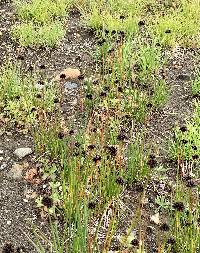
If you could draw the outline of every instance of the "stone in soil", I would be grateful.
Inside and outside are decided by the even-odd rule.
[[[32,149],[27,147],[28,148],[17,148],[14,152],[14,153],[19,159],[23,159],[24,157],[33,153]]]
[[[65,87],[66,92],[68,89],[77,89],[78,88],[78,84],[74,82],[67,82],[64,84]]]
[[[63,79],[78,79],[78,78],[81,74],[79,69],[69,68],[68,68],[64,70],[54,78],[54,81],[59,81]]]

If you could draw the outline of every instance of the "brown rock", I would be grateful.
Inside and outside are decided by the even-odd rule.
[[[77,79],[81,74],[79,69],[68,68],[64,70],[53,79],[53,81],[59,81],[63,79]]]

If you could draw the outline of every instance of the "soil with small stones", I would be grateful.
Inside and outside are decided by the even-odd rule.
[[[146,247],[148,253],[155,253],[157,248],[157,238],[164,238],[164,232],[160,230],[160,225],[155,224],[150,221],[150,217],[157,212],[155,200],[156,196],[168,196],[173,189],[174,183],[174,176],[176,172],[176,164],[168,160],[167,145],[169,139],[173,137],[173,128],[178,124],[184,124],[186,118],[192,117],[194,100],[192,96],[190,81],[193,77],[195,66],[198,62],[197,57],[198,52],[182,49],[184,48],[177,48],[168,55],[169,63],[166,72],[166,79],[170,92],[168,100],[164,107],[155,112],[151,113],[147,125],[146,141],[151,145],[154,151],[156,166],[162,166],[166,168],[167,183],[161,179],[154,170],[154,166],[152,166],[152,173],[155,173],[155,177],[147,187],[143,204],[144,208],[142,215],[141,229],[144,235]],[[25,252],[35,252],[28,238],[34,239],[30,224],[35,224],[48,236],[48,222],[40,217],[38,210],[35,206],[34,200],[26,199],[26,194],[28,190],[34,192],[41,192],[44,185],[36,185],[28,183],[23,177],[18,180],[8,177],[9,172],[15,163],[28,163],[30,168],[36,166],[37,162],[34,153],[24,158],[21,162],[14,154],[14,150],[19,147],[30,147],[34,150],[33,141],[29,134],[20,133],[19,129],[15,128],[9,129],[5,128],[0,137],[0,148],[1,152],[0,169],[0,247],[6,244],[11,243],[15,249],[20,248]],[[0,63],[2,67],[8,58],[13,62],[19,62],[22,66],[24,72],[29,71],[34,67],[33,71],[37,73],[39,80],[46,78],[50,80],[59,72],[68,67],[79,68],[85,76],[89,76],[96,71],[96,65],[92,58],[92,54],[95,48],[96,40],[92,32],[82,26],[79,13],[75,11],[70,13],[69,17],[66,23],[68,28],[65,38],[57,47],[52,49],[44,48],[23,48],[11,39],[10,35],[11,27],[17,20],[13,6],[8,2],[4,1],[4,4],[0,3],[0,52],[1,56]],[[138,197],[141,193],[142,185],[134,185],[131,188],[125,187],[120,204],[123,211],[120,220],[120,225],[115,236],[125,233],[131,222],[135,214],[139,204]],[[69,92],[66,96],[66,102],[64,107],[64,111],[67,116],[71,116],[76,121],[74,114],[80,106],[73,101],[79,101],[79,89]],[[106,232],[107,226],[107,222],[112,215],[112,208],[111,208],[105,221],[100,234],[102,240]],[[118,239],[114,237],[112,250],[117,250],[119,243]],[[167,216],[161,213],[161,223],[167,222]],[[39,67],[44,64],[45,70]],[[135,232],[137,236],[138,226]],[[25,58],[20,61],[19,58]],[[26,170],[22,173],[26,174]],[[27,234],[27,238],[23,235]]]

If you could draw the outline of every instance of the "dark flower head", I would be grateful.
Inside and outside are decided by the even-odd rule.
[[[18,95],[14,97],[16,98],[15,99],[19,100],[20,98],[20,96]]]
[[[169,231],[169,229],[170,229],[168,224],[167,223],[163,223],[160,227],[161,230],[165,231]]]
[[[176,243],[176,242],[175,238],[172,237],[168,238],[167,243],[168,244],[172,244],[172,245]]]
[[[112,48],[108,50],[108,54],[110,54],[114,52],[115,50],[116,49]]]
[[[48,208],[52,207],[53,203],[53,201],[50,197],[46,196],[47,197],[43,197],[42,202],[42,204]]]
[[[79,81],[80,80],[83,80],[84,79],[84,75],[82,74],[78,76]]]
[[[86,97],[87,99],[92,100],[93,96],[92,98],[92,94],[87,94]]]
[[[192,156],[193,161],[194,160],[196,160],[200,157],[197,155],[198,154]]]
[[[34,107],[32,107],[31,112],[32,114],[32,112],[36,112],[36,108]]]
[[[96,203],[91,201],[91,202],[88,203],[88,208],[91,209],[95,209],[96,205]]]
[[[196,151],[197,150],[197,146],[195,144],[194,146],[193,144],[192,149]]]
[[[125,180],[122,176],[118,176],[116,179],[116,183],[120,185],[124,185],[125,184]]]
[[[17,58],[17,60],[24,60],[24,56],[22,55],[18,55]]]
[[[2,253],[14,253],[15,252],[14,247],[11,243],[7,243],[3,246],[2,251]]]
[[[21,247],[17,247],[16,249],[16,253],[25,253],[26,251],[26,250],[22,245]]]
[[[101,156],[97,155],[93,158],[93,160],[95,163],[101,160]]]
[[[97,79],[93,80],[93,84],[96,85],[100,84],[99,83],[99,81],[100,80]]]
[[[186,132],[187,131],[187,127],[186,126],[182,126],[181,128],[180,126],[180,131],[182,132]]]
[[[121,38],[124,38],[125,36],[125,32],[124,31],[120,31],[119,34]]]
[[[61,139],[63,139],[65,135],[64,134],[61,130],[58,134],[58,138]]]
[[[127,139],[127,137],[124,133],[120,133],[117,137],[117,140],[122,141]]]
[[[114,29],[111,33],[112,36],[116,34],[116,31]]]
[[[179,211],[184,211],[185,207],[183,202],[175,202],[172,207],[176,210]]]
[[[135,183],[134,188],[137,192],[143,192],[144,191],[144,187],[142,183]]]
[[[92,150],[96,147],[95,146],[94,144],[90,144],[89,146],[88,144],[88,149],[91,150]]]
[[[34,69],[34,68],[31,64],[28,68],[29,71],[33,71]]]
[[[40,69],[45,69],[46,68],[44,64],[42,64],[38,67],[40,67]]]
[[[108,94],[104,91],[103,90],[100,94],[101,97],[106,97],[107,95]]]
[[[147,162],[147,165],[151,168],[152,168],[156,167],[157,163],[155,159],[154,158],[150,158]]]
[[[39,100],[42,96],[40,93],[36,95],[36,96]]]
[[[69,131],[69,135],[73,135],[74,134],[74,130],[73,129]]]
[[[138,239],[134,239],[131,241],[131,245],[135,246],[136,247],[140,246],[139,245],[139,240]]]
[[[78,142],[76,142],[75,145],[76,147],[80,147],[81,144]]]
[[[192,179],[190,179],[186,181],[186,186],[191,188],[196,186],[196,184],[194,180]]]
[[[123,20],[125,19],[125,16],[124,15],[120,15],[120,19]]]
[[[109,34],[109,30],[106,29],[104,32],[106,33],[104,34]]]
[[[144,26],[145,25],[145,21],[142,20],[138,22],[139,27],[140,26]]]
[[[59,103],[59,99],[57,97],[55,98],[54,99],[54,103]]]
[[[97,45],[101,46],[107,41],[104,39],[102,39],[98,41],[97,44]]]
[[[198,217],[197,221],[199,228],[200,226],[200,217]]]
[[[171,31],[172,30],[168,29],[164,32],[167,34],[171,33]]]
[[[118,92],[122,93],[123,91],[123,89],[120,85],[118,88]]]
[[[66,75],[64,73],[60,75],[61,80],[62,79],[65,79],[66,77]]]
[[[117,148],[113,146],[109,146],[108,145],[107,150],[110,152],[111,156],[116,156],[117,154]]]
[[[180,141],[184,144],[187,144],[188,142],[188,140],[183,139]]]

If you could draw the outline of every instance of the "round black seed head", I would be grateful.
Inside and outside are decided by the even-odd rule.
[[[135,246],[136,247],[140,246],[139,245],[139,240],[138,239],[134,239],[131,241],[131,245]]]
[[[99,83],[99,81],[100,80],[97,79],[93,80],[93,84],[96,85],[100,84]]]
[[[107,148],[109,152],[111,155],[112,156],[116,156],[117,154],[117,148],[113,146],[108,146]]]
[[[193,150],[197,150],[197,146],[195,145],[193,145],[192,148]]]
[[[93,96],[92,98],[92,94],[87,94],[86,97],[87,99],[92,100]]]
[[[196,160],[200,157],[197,155],[198,154],[192,156],[193,161],[194,160]]]
[[[183,202],[175,202],[172,207],[176,210],[179,211],[184,211],[185,207]]]
[[[57,97],[55,98],[54,99],[54,103],[59,103],[59,99]]]
[[[84,75],[82,74],[78,76],[79,81],[80,80],[84,80]]]
[[[66,77],[66,75],[64,73],[60,75],[61,80],[62,79],[65,79]]]
[[[187,127],[186,126],[182,126],[181,128],[180,126],[180,131],[182,132],[186,132],[187,131]]]
[[[189,141],[184,139],[180,141],[184,144],[187,144],[188,142]]]
[[[64,137],[65,136],[63,132],[62,131],[58,133],[58,137],[59,139],[63,139]]]
[[[88,147],[89,150],[93,150],[95,147],[95,145],[94,144],[90,144]]]
[[[45,69],[46,68],[44,64],[42,64],[38,67],[41,69]]]
[[[160,229],[166,232],[166,231],[170,231],[168,230],[170,229],[168,224],[167,223],[163,223],[160,227]]]
[[[138,192],[143,192],[144,191],[144,187],[142,183],[137,183],[134,185],[134,189]]]
[[[197,221],[199,228],[200,226],[200,217],[198,217]]]
[[[118,142],[119,141],[123,141],[127,139],[127,137],[124,133],[120,133],[117,137]]]
[[[106,97],[107,95],[108,94],[104,91],[103,90],[100,94],[101,97]]]
[[[22,55],[18,55],[17,58],[17,60],[22,60],[20,61],[24,60],[24,56]]]
[[[76,142],[75,145],[76,147],[80,147],[81,144],[78,142]]]
[[[16,253],[25,253],[26,251],[26,250],[22,245],[21,247],[17,247],[16,249]]]
[[[104,39],[102,39],[98,41],[97,44],[97,45],[101,46],[107,41]]]
[[[124,15],[120,15],[120,19],[123,20],[125,19],[125,16]]]
[[[147,106],[147,108],[152,108],[153,104],[152,103],[148,103]]]
[[[152,168],[156,167],[157,163],[155,159],[151,158],[147,161],[147,165],[151,168]]]
[[[156,43],[155,46],[160,47],[162,45],[160,43]]]
[[[168,29],[164,32],[167,34],[171,33],[171,31],[172,30]]]
[[[14,97],[16,98],[15,99],[19,100],[20,98],[20,96],[18,95]]]
[[[112,37],[113,36],[117,33],[116,32],[114,29],[111,33]]]
[[[42,96],[40,93],[36,95],[36,98],[40,99]]]
[[[139,27],[140,26],[144,26],[145,25],[145,21],[142,20],[138,22]]]
[[[171,244],[172,245],[176,243],[176,242],[175,238],[171,237],[167,239],[167,244]]]
[[[69,135],[73,135],[74,134],[74,130],[70,130],[69,133]]]
[[[88,203],[88,208],[91,209],[95,209],[96,205],[96,203],[91,201],[91,202]]]
[[[48,208],[52,207],[53,203],[52,199],[47,196],[45,197],[43,197],[42,202],[42,204]]]
[[[125,180],[122,176],[118,176],[116,179],[116,183],[120,185],[124,185],[125,184]]]
[[[97,155],[93,158],[93,160],[95,163],[101,160],[101,156]]]
[[[124,31],[120,31],[119,34],[121,38],[124,38],[125,36],[125,32]]]
[[[118,92],[122,93],[123,91],[123,89],[120,85],[118,88]]]
[[[186,186],[191,188],[196,186],[196,184],[194,180],[192,179],[190,179],[186,181]]]
[[[28,68],[29,71],[33,71],[34,69],[34,68],[31,64]]]
[[[36,108],[34,107],[32,107],[31,112],[31,113],[36,112]]]
[[[14,247],[11,243],[7,243],[3,246],[2,251],[2,253],[14,253],[15,252]]]
[[[104,31],[106,35],[109,34],[109,30],[105,29],[107,30]]]

